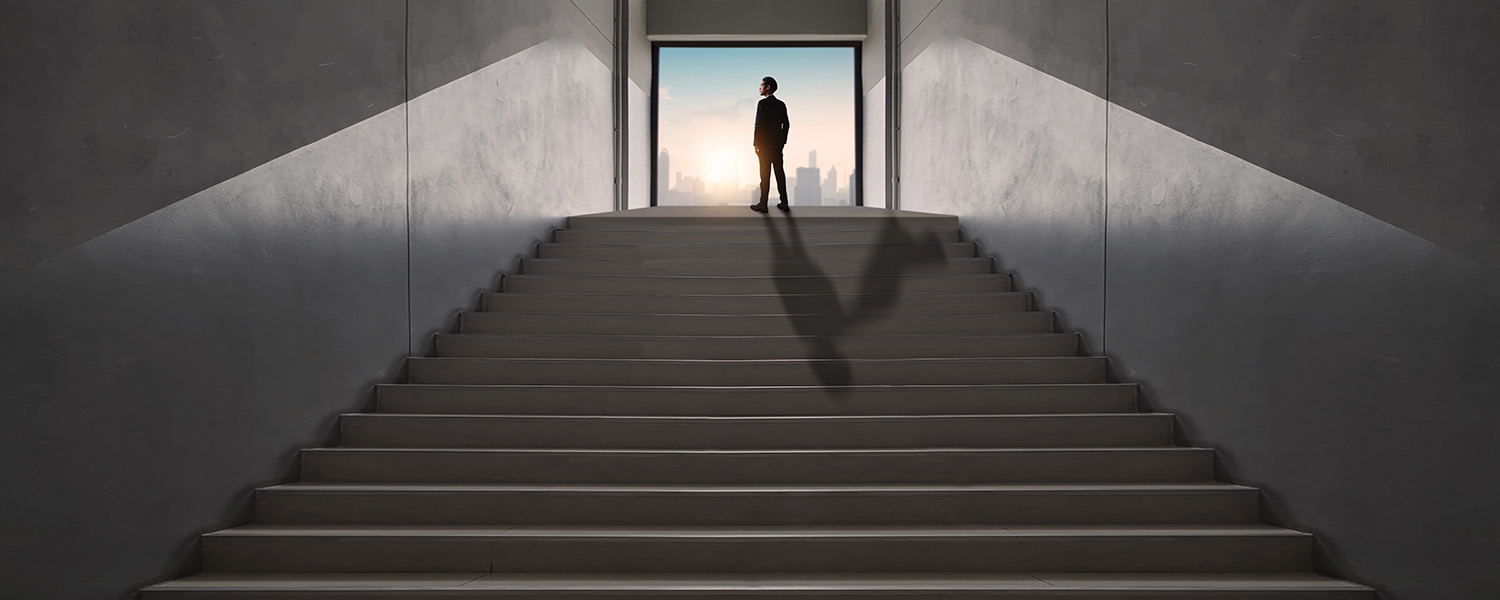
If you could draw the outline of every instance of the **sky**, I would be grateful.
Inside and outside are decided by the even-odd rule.
[[[707,181],[724,181],[737,169],[741,187],[759,185],[758,164],[752,141],[759,82],[767,75],[776,79],[779,89],[774,95],[787,104],[790,133],[784,156],[788,177],[795,177],[795,168],[808,166],[808,150],[817,150],[821,176],[827,178],[829,166],[834,166],[844,187],[855,163],[854,52],[853,47],[779,48],[665,47],[659,48],[658,152],[664,148],[670,155],[670,179],[674,181],[678,170],[686,177],[695,174]]]

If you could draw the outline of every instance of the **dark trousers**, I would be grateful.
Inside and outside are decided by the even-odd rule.
[[[773,165],[775,174],[777,187],[781,203],[787,203],[786,177],[784,169],[782,147],[769,147],[765,148],[757,147],[756,151],[759,158],[760,168],[760,204],[766,204],[769,196],[769,179]]]

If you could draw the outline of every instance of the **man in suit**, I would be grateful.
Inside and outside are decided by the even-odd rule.
[[[764,77],[760,85],[760,94],[764,97],[758,104],[754,130],[754,142],[760,165],[760,186],[761,194],[759,203],[751,206],[752,210],[763,213],[768,212],[769,178],[773,165],[780,198],[777,208],[789,213],[786,185],[786,178],[783,163],[783,150],[788,137],[789,123],[785,104],[773,95],[777,89],[777,84],[773,77]]]

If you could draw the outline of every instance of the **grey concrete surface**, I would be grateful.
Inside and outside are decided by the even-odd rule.
[[[1266,3],[1247,0],[1117,0],[1110,3],[1111,99],[1117,104],[1478,262],[1500,268],[1500,176],[1492,166],[1500,163],[1500,119],[1495,118],[1494,99],[1500,92],[1500,7],[1481,0],[1428,3],[1397,0],[1334,0]]]
[[[410,101],[411,269],[412,352],[428,354],[434,333],[450,330],[457,310],[472,307],[481,291],[497,288],[500,273],[518,269],[520,259],[567,215],[611,209],[612,199],[611,77],[609,64],[597,61],[586,46],[569,36],[568,28],[559,27],[550,32],[554,37]],[[452,21],[469,21],[473,17],[432,10],[413,15],[413,36],[447,37],[456,34],[445,27]],[[503,27],[471,41],[478,46],[505,39],[511,29]],[[575,8],[563,4],[560,18],[585,21]],[[529,30],[537,25],[500,18],[496,21]]]
[[[1105,120],[1104,101],[1089,92],[990,49],[1021,43],[1007,38],[1009,30],[1027,30],[1031,21],[1009,22],[1002,15],[1041,19],[1041,28],[1069,35],[1050,39],[1030,53],[1037,62],[1079,65],[1071,45],[1093,50],[1092,72],[1077,76],[1081,80],[1103,83],[1104,47],[1094,39],[1103,32],[1103,10],[1087,15],[1087,26],[1054,27],[1053,22],[1082,20],[1080,2],[1039,3],[1026,0],[1001,2],[948,0],[937,6],[910,38],[925,38],[918,56],[903,45],[901,124],[901,200],[903,209],[961,215],[966,233],[981,243],[984,252],[997,256],[998,268],[1016,274],[1018,289],[1036,292],[1038,304],[1057,311],[1064,328],[1081,330],[1085,350],[1097,353],[1102,347],[1104,312],[1104,196]]]
[[[785,39],[789,36],[808,36],[831,39],[860,39],[867,31],[866,0],[820,0],[816,2],[801,0],[647,0],[647,34],[653,39],[683,39],[692,37]]]
[[[1484,475],[1500,468],[1500,454],[1489,435],[1500,422],[1500,323],[1492,313],[1500,294],[1493,249],[1495,119],[1487,102],[1495,90],[1494,8],[1486,3],[1171,1],[1109,1],[1107,38],[1103,2],[1070,5],[1032,2],[970,3],[944,0],[907,36],[903,132],[903,208],[959,214],[968,232],[1017,274],[1018,290],[1036,290],[1038,306],[1057,309],[1064,327],[1082,327],[1089,347],[1105,347],[1120,380],[1142,383],[1144,405],[1178,414],[1183,441],[1217,448],[1220,476],[1264,489],[1266,519],[1316,534],[1318,569],[1376,587],[1384,598],[1478,598],[1500,594],[1500,542],[1472,532],[1500,529],[1500,488]],[[1074,37],[1052,35],[1059,19],[1093,22]],[[1095,230],[1060,234],[1046,217]],[[904,2],[904,11],[932,9],[932,2]]]
[[[28,85],[8,87],[5,149],[0,174],[13,193],[3,200],[4,277],[0,281],[0,475],[8,484],[0,518],[0,597],[36,599],[130,598],[143,585],[195,570],[197,533],[245,521],[249,488],[295,475],[294,449],[330,442],[334,415],[370,405],[372,384],[397,380],[414,331],[442,327],[521,252],[568,214],[609,209],[609,39],[587,19],[601,4],[423,2],[423,14],[449,21],[415,20],[407,41],[405,1],[276,0],[263,2],[22,2],[3,23],[3,74]],[[523,122],[538,123],[532,143],[494,157]],[[565,140],[544,125],[574,118],[584,116],[574,127],[600,133]],[[461,292],[409,297],[409,282]],[[423,254],[446,243],[471,244],[472,253]],[[518,93],[499,102],[492,91],[503,81]],[[572,162],[540,160],[546,153],[570,153]],[[442,160],[464,168],[461,175],[432,166]],[[418,98],[407,115],[407,75]]]
[[[420,4],[413,4],[410,13],[410,76],[409,97],[415,98],[462,77],[542,43],[557,38],[569,39],[583,45],[604,65],[612,65],[612,19],[604,17],[608,2],[591,0],[421,0]]]
[[[401,30],[405,3],[400,0],[270,0],[262,2],[175,0],[147,3],[123,3],[104,0],[25,1],[7,3],[7,17],[0,21],[0,69],[10,81],[4,101],[9,118],[0,123],[0,178],[8,189],[0,205],[0,267],[9,271],[39,262],[271,160],[400,104]],[[286,13],[297,10],[297,21],[288,24]]]

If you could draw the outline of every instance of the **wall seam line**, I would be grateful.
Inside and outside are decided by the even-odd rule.
[[[911,32],[901,39],[900,42],[903,43],[921,27],[930,16],[943,2],[943,0],[939,0],[939,2],[933,5],[933,7],[922,19],[919,23],[912,28]]]
[[[411,205],[412,195],[410,143],[411,139],[410,116],[411,89],[410,84],[410,0],[405,1],[405,13],[403,57],[403,104],[405,160],[404,179],[403,183],[405,195],[406,222],[406,300],[408,346],[407,351],[408,356],[413,353],[414,341],[412,332],[413,322],[412,289],[412,238]]]
[[[1103,216],[1101,303],[1101,332],[1100,351],[1103,356],[1108,356],[1109,262],[1109,206],[1110,202],[1109,178],[1110,172],[1111,102],[1111,55],[1109,0],[1105,0],[1105,19],[1104,24],[1105,32],[1105,84],[1104,89],[1105,97],[1103,171],[1103,187],[1102,210]]]
[[[612,42],[609,35],[604,33],[597,24],[592,21],[584,10],[576,4],[573,0],[569,0],[571,4],[576,8],[585,19],[588,22],[593,26],[598,33],[608,41]]]

